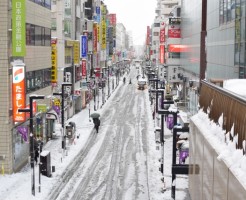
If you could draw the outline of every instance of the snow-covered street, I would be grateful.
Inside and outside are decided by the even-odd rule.
[[[35,184],[36,193],[35,197],[31,195],[31,170],[29,164],[19,173],[8,175],[0,176],[1,187],[0,190],[0,199],[10,200],[27,199],[86,199],[90,200],[107,199],[130,199],[134,200],[151,199],[155,200],[162,199],[171,199],[171,168],[172,142],[171,131],[165,127],[164,164],[164,168],[165,182],[167,190],[162,194],[163,182],[161,181],[162,175],[159,170],[160,164],[159,159],[161,155],[160,149],[155,142],[154,126],[147,88],[143,91],[137,89],[137,82],[136,78],[137,70],[133,69],[127,77],[126,85],[121,81],[117,88],[103,106],[97,111],[101,116],[101,125],[97,134],[93,128],[93,123],[89,119],[89,112],[88,107],[68,120],[76,123],[78,137],[73,143],[68,146],[68,151],[62,155],[61,146],[61,137],[59,133],[60,129],[59,124],[57,126],[57,139],[52,140],[45,145],[43,150],[51,152],[51,165],[55,167],[55,172],[52,173],[52,177],[41,176],[41,180],[39,185],[38,164],[35,168]],[[176,199],[190,199],[187,196],[188,181],[187,176],[177,176],[176,191]],[[132,78],[132,84],[128,84],[129,78]],[[91,113],[93,106],[93,101],[91,105]],[[38,191],[40,186],[41,192]]]

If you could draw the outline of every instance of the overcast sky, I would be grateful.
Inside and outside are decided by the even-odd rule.
[[[127,31],[132,31],[133,37],[133,44],[136,45],[143,45],[143,44],[145,40],[147,30],[147,26],[151,26],[154,20],[156,14],[155,13],[155,9],[157,5],[157,1],[155,0],[104,0],[104,2],[107,6],[109,13],[116,13],[117,19],[117,23],[123,23]]]

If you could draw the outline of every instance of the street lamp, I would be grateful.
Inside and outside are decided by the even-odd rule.
[[[109,76],[109,65],[107,69],[108,75],[107,79],[108,77],[108,99],[110,96],[110,89]]]
[[[72,86],[72,84],[70,83],[62,83],[62,92],[57,93],[53,93],[53,95],[57,95],[61,96],[61,113],[62,117],[61,115],[62,129],[62,148],[64,151],[66,147],[65,146],[65,142],[64,127],[64,87],[67,86]]]
[[[29,123],[30,129],[30,147],[31,165],[32,171],[31,186],[31,190],[33,195],[35,196],[35,176],[34,159],[34,143],[33,126],[33,100],[36,99],[44,99],[44,95],[30,95],[29,98],[30,108],[18,109],[18,112],[29,112],[30,114],[30,125]]]

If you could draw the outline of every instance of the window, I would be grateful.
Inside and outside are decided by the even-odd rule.
[[[180,53],[178,52],[169,52],[168,54],[168,58],[180,58]]]
[[[29,93],[48,86],[51,85],[51,72],[50,68],[46,68],[48,69],[44,69],[35,71],[26,72],[26,92]]]
[[[159,32],[154,32],[154,36],[159,36]]]
[[[222,24],[229,22],[235,19],[235,15],[236,9],[235,11],[236,4],[236,0],[220,0],[219,9],[219,23]]]
[[[37,4],[46,8],[51,9],[51,0],[29,0]]]
[[[50,46],[51,36],[51,29],[34,25],[30,24],[26,24],[26,45],[44,46]]]

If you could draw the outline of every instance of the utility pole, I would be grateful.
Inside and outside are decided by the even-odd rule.
[[[66,137],[64,133],[64,87],[68,86],[72,86],[72,84],[70,83],[62,83],[62,91],[58,93],[53,93],[53,95],[57,95],[61,96],[61,113],[62,117],[61,115],[62,132],[62,147],[63,153],[66,148],[66,142],[65,144],[66,140],[65,139]]]
[[[35,176],[34,159],[34,143],[33,126],[33,100],[36,99],[44,99],[44,95],[30,95],[29,98],[30,108],[18,109],[18,112],[26,112],[30,113],[30,121],[29,125],[30,129],[30,139],[29,137],[30,143],[30,148],[31,166],[32,172],[31,183],[31,187],[32,195],[35,196]]]

